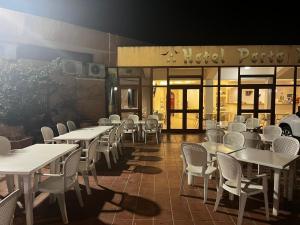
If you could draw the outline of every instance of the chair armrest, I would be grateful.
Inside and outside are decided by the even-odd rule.
[[[35,175],[42,176],[56,177],[64,176],[62,175],[64,174],[52,174],[44,173],[36,172]]]
[[[259,174],[252,177],[247,178],[249,177],[243,177],[242,180],[250,180],[248,181],[259,179],[266,179],[267,178],[267,174],[263,173],[264,174]]]
[[[89,157],[84,156],[86,157],[80,157],[80,160],[85,160]]]

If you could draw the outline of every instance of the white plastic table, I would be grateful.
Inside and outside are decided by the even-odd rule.
[[[295,165],[296,161],[300,156],[293,156],[289,155],[270,151],[251,148],[247,148],[242,150],[231,153],[237,160],[249,163],[261,165],[272,168],[274,171],[274,181],[273,204],[273,215],[276,216],[278,215],[279,205],[280,181],[280,175],[281,171],[288,166],[290,166],[289,177],[289,188],[288,197],[291,201],[293,194],[294,179],[295,169]]]
[[[25,201],[26,223],[28,225],[33,225],[33,200],[32,179],[32,175],[40,169],[49,164],[54,162],[61,157],[70,152],[76,149],[79,146],[75,144],[36,144],[25,148],[13,151],[6,155],[0,155],[0,173],[8,175],[17,175],[23,178],[24,193]]]
[[[78,140],[83,141],[85,141],[85,145],[87,149],[88,148],[90,141],[91,141],[97,137],[101,136],[100,135],[113,128],[113,126],[94,126],[96,127],[85,128],[79,129],[53,138],[53,140],[58,141],[56,140],[63,141],[67,141],[67,143],[73,143],[73,142]]]
[[[206,150],[209,154],[214,155],[217,153],[215,152],[222,152],[226,154],[229,154],[242,149],[244,148],[239,148],[229,145],[227,145],[220,143],[211,142],[207,141],[209,142],[204,142],[200,143]]]

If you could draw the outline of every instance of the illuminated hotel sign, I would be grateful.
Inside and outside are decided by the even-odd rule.
[[[163,46],[153,47],[118,47],[118,66],[177,66],[223,66],[252,65],[295,65],[300,64],[300,46],[285,46],[281,45],[277,46],[265,46],[259,45],[261,46],[171,46],[167,47]]]

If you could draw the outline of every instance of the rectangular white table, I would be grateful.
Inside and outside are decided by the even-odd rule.
[[[32,175],[40,169],[51,163],[53,163],[58,159],[68,153],[76,149],[79,146],[75,144],[36,144],[25,148],[13,151],[6,155],[0,155],[0,173],[8,175],[17,175],[22,177],[23,179],[25,203],[26,221],[27,225],[33,225],[33,200],[32,179]]]
[[[273,215],[278,216],[279,204],[280,182],[280,175],[281,171],[288,166],[290,167],[289,176],[289,190],[288,197],[290,201],[292,199],[294,182],[294,177],[296,164],[296,160],[300,157],[298,156],[293,156],[285,154],[264,150],[249,148],[247,148],[242,150],[231,153],[236,159],[243,162],[261,165],[274,169],[274,181],[273,204]]]
[[[110,124],[117,125],[121,124],[124,120],[114,120],[110,122],[112,123]],[[138,125],[142,125],[145,124],[145,120],[140,120],[138,121],[134,121],[134,124]],[[162,120],[158,120],[158,124],[161,125],[165,122]]]
[[[67,141],[67,143],[73,143],[73,142],[78,140],[83,141],[85,141],[85,145],[87,149],[88,148],[90,141],[91,141],[96,138],[103,134],[107,131],[113,128],[113,126],[94,126],[96,127],[85,128],[79,129],[53,138],[53,140],[58,141]]]
[[[200,143],[199,144],[203,146],[209,154],[214,155],[217,153],[215,152],[222,152],[226,154],[229,154],[240,150],[244,148],[238,148],[230,145],[226,145],[222,143],[209,142],[208,140],[208,142],[204,142]]]

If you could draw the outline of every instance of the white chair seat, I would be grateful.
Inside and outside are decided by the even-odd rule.
[[[253,183],[252,181],[247,179],[243,179],[241,182],[241,192],[246,194],[249,195],[260,193],[263,191],[263,186],[258,184]],[[235,184],[230,181],[226,181],[225,184],[224,186],[223,184],[223,188],[228,191],[228,187],[234,189],[236,189],[237,188]]]
[[[202,173],[203,167],[196,166],[190,165],[188,165],[186,169],[187,170],[189,174],[196,176],[202,176]],[[217,170],[217,168],[212,166],[208,166],[205,172],[206,175],[210,175],[211,174]]]
[[[50,177],[38,184],[38,190],[42,192],[54,193],[60,193],[64,192],[64,178],[63,176],[60,176],[56,177]],[[74,183],[73,179],[67,178],[66,183],[66,188],[69,189]]]

